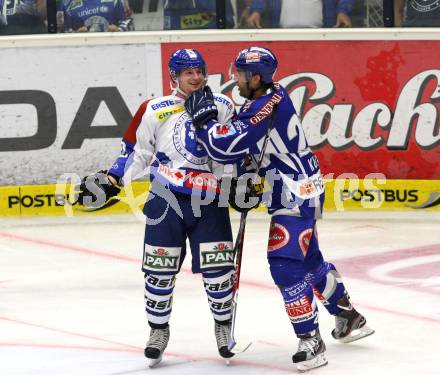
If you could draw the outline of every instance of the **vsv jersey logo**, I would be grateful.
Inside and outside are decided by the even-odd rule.
[[[206,151],[197,142],[195,129],[187,113],[185,112],[180,116],[175,125],[173,136],[173,142],[176,149],[185,159],[194,164],[198,165],[202,165],[208,163],[208,157]]]

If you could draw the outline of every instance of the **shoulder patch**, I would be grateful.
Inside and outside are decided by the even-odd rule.
[[[215,131],[213,133],[213,138],[217,138],[215,139],[227,137],[232,135],[236,134],[235,128],[228,124],[220,124],[220,123],[215,127]]]

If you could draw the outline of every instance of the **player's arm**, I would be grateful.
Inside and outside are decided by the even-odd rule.
[[[124,131],[123,137],[121,143],[121,153],[119,156],[110,168],[108,174],[115,180],[116,184],[121,184],[124,174],[126,167],[127,161],[132,154],[134,150],[135,145],[137,142],[137,131],[142,121],[144,115],[146,111],[149,102],[148,100],[143,102],[137,111],[125,132]]]
[[[195,92],[185,101],[185,108],[192,118],[195,126],[198,130],[198,141],[206,150],[211,158],[222,163],[227,163],[244,159],[247,155],[259,153],[258,142],[265,136],[267,127],[264,120],[258,123],[258,126],[252,123],[253,111],[242,112],[237,115],[229,117],[229,121],[221,121],[214,97],[208,86],[203,89]]]
[[[156,133],[156,124],[154,113],[151,108],[147,106],[146,112],[143,116],[141,122],[136,130],[135,137],[136,138],[133,151],[126,162],[122,182],[123,186],[130,181],[142,179],[146,176],[149,177],[149,168],[155,155]]]
[[[113,0],[115,1],[114,5],[115,9],[115,17],[117,21],[117,25],[113,25],[114,29],[108,31],[123,31],[121,32],[129,31],[131,25],[133,21],[133,19],[129,17],[127,18],[125,14],[124,3],[123,5],[123,0]]]
[[[337,14],[335,27],[352,27],[352,22],[349,16],[351,13],[355,4],[355,0],[339,0],[337,4]]]
[[[61,11],[63,12],[64,31],[65,32],[72,32],[74,31],[73,27],[73,23],[72,18],[68,10],[67,12],[65,6],[64,2],[63,2]]]
[[[116,160],[108,171],[103,170],[83,178],[79,187],[78,203],[90,207],[100,206],[111,198],[119,194],[122,183],[122,179],[128,166],[127,162],[130,158],[133,159],[134,148],[137,143],[137,133],[149,101],[145,101],[139,108],[129,125],[123,136],[122,142],[122,150],[121,154]]]
[[[393,4],[394,4],[394,26],[397,27],[402,27],[404,18],[404,14],[405,0],[395,0]]]
[[[257,144],[259,140],[263,137],[265,133],[251,128],[246,118],[242,116],[238,115],[228,123],[218,122],[217,119],[210,119],[203,127],[198,129],[198,141],[206,150],[211,158],[220,162],[230,162],[242,160],[248,155],[258,153]]]

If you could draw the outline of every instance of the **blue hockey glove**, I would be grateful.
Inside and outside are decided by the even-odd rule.
[[[194,124],[196,128],[201,128],[205,123],[211,119],[217,118],[218,114],[218,111],[214,101],[214,97],[212,92],[208,85],[202,89],[194,92],[185,100],[185,108],[188,113],[192,118]]]
[[[78,203],[86,207],[91,208],[96,208],[100,207],[106,203],[111,197],[118,195],[121,189],[113,184],[108,178],[107,171],[102,170],[92,175],[84,177],[81,182],[81,183],[77,189],[79,190],[78,197]]]

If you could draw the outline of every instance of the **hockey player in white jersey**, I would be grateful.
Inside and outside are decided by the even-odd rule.
[[[93,197],[93,186],[98,185],[106,194],[106,200],[120,192],[118,187],[128,180],[136,179],[148,173],[151,183],[150,192],[144,210],[147,219],[142,270],[145,274],[145,307],[151,333],[144,352],[152,367],[160,362],[170,336],[169,321],[171,313],[175,281],[186,254],[186,239],[189,239],[193,273],[201,273],[209,304],[215,322],[214,327],[219,354],[225,359],[234,356],[227,348],[228,327],[231,316],[231,300],[234,275],[234,257],[228,207],[218,207],[218,181],[211,172],[212,164],[205,150],[196,142],[195,129],[189,116],[185,111],[184,104],[186,97],[195,91],[204,87],[207,80],[207,70],[205,62],[199,52],[193,49],[181,49],[172,54],[169,61],[169,70],[174,91],[171,95],[146,101],[142,103],[125,133],[122,142],[122,153],[106,174],[88,176],[80,186],[79,202],[84,204]],[[218,110],[218,118],[225,122],[229,121],[235,112],[232,100],[221,94],[213,94]],[[205,196],[210,194],[216,197],[210,204],[201,205],[199,214],[192,208],[191,199],[195,196]],[[198,332],[196,323],[193,331]]]
[[[286,310],[299,341],[298,351],[291,357],[300,372],[327,365],[325,344],[319,334],[317,300],[321,301],[330,314],[335,316],[336,326],[332,333],[333,337],[343,342],[350,342],[375,332],[365,326],[366,320],[350,303],[347,291],[338,272],[333,264],[325,261],[320,250],[317,234],[316,220],[321,216],[324,199],[324,186],[317,157],[309,147],[303,130],[287,91],[280,84],[272,82],[278,60],[270,50],[258,47],[251,47],[240,52],[232,66],[240,95],[248,99],[239,112],[230,122],[224,122],[218,118],[216,104],[208,87],[194,92],[186,101],[185,106],[198,130],[198,139],[213,159],[223,163],[236,162],[245,159],[260,160],[259,155],[264,152],[259,175],[266,178],[268,189],[263,198],[272,217],[267,254],[271,274],[283,297]]]

